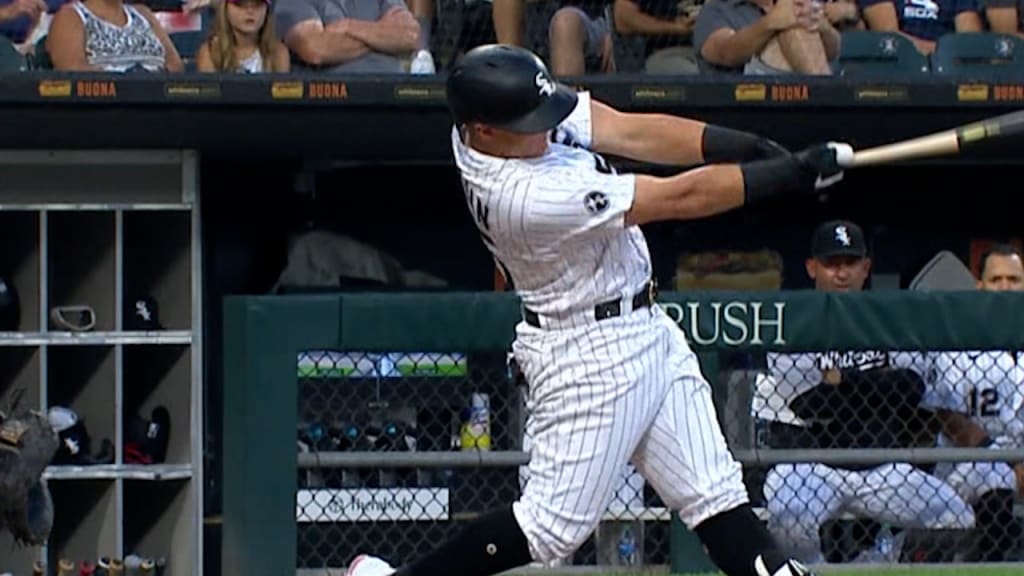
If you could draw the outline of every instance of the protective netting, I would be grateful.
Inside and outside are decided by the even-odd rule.
[[[806,562],[885,562],[1020,561],[1022,536],[1014,462],[1004,461],[997,450],[1019,448],[1024,424],[1024,358],[1002,351],[958,352],[836,351],[824,353],[702,353],[725,436],[744,469],[754,507],[780,541]],[[399,563],[429,551],[474,516],[517,498],[525,470],[525,389],[504,351],[472,355],[306,351],[298,359],[299,411],[298,450],[314,459],[299,467],[297,508],[299,568],[341,567],[357,553],[371,552]],[[640,476],[626,472],[598,530],[566,564],[661,565],[670,563],[669,513]],[[937,457],[935,450],[990,443],[969,453]]]

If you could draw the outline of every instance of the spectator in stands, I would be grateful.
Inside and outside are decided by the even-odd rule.
[[[199,72],[237,72],[255,74],[266,72],[286,73],[290,68],[290,56],[288,50],[275,34],[272,21],[268,17],[270,0],[227,0],[218,4],[213,27],[209,39],[201,45],[196,57]]]
[[[1024,37],[1024,3],[1020,0],[983,0],[985,20],[988,22],[989,28],[992,32],[1007,34],[1013,34]]]
[[[614,70],[614,63],[610,23],[610,0],[560,0],[561,7],[552,16],[549,27],[550,56],[551,72],[557,76],[581,76],[588,72],[608,73]]]
[[[414,74],[434,74],[436,70],[435,63],[430,48],[432,25],[434,17],[434,0],[407,0],[407,4],[419,26],[419,46],[410,63],[410,72]]]
[[[930,422],[930,414],[917,408],[924,392],[924,375],[928,370],[926,355],[870,351],[824,351],[820,353],[767,353],[767,374],[758,379],[751,409],[761,431],[760,444],[777,449],[833,449],[896,448],[913,446]],[[769,516],[768,527],[796,558],[807,563],[825,562],[820,533],[825,524],[847,513],[865,521],[860,525],[870,531],[854,561],[894,561],[900,556],[902,535],[889,536],[879,530],[879,521],[896,527],[962,530],[974,527],[974,512],[951,486],[909,463],[857,464],[839,465],[810,462],[776,465],[768,471],[763,488]],[[831,292],[860,292],[872,267],[864,234],[856,224],[848,221],[834,221],[821,224],[813,234],[811,255],[805,267],[817,290]],[[889,556],[877,557],[876,551],[891,549]]]
[[[497,42],[530,48],[524,40],[525,32],[525,3],[532,0],[475,0],[474,3],[491,5],[493,29]],[[467,47],[469,48],[486,42],[478,41]]]
[[[935,378],[921,404],[934,411],[942,430],[938,440],[940,446],[1008,449],[1024,447],[1024,359],[1017,351],[978,350],[937,353],[934,365]],[[983,462],[937,463],[935,474],[950,483],[974,508],[979,536],[975,548],[968,556],[969,561],[998,562],[1013,561],[1011,554],[1020,541],[1021,528],[1014,516],[1014,500],[1024,478],[1024,463]],[[1020,251],[1009,245],[1000,244],[987,251],[981,258],[978,288],[985,291],[1024,291],[1024,262]]]
[[[857,4],[857,0],[829,0],[824,5],[825,16],[834,27],[841,32],[846,30],[857,29],[864,29],[865,26],[860,14],[860,10]]]
[[[44,14],[49,11],[49,7],[44,0],[0,0],[0,35],[7,37],[13,44],[20,44],[26,41],[32,32],[40,22]]]
[[[773,0],[707,0],[696,19],[694,42],[702,72],[726,72],[756,75],[797,74],[831,75],[829,62],[839,54],[840,35],[824,15],[824,7],[816,0],[776,0],[773,5]]]
[[[363,0],[356,2],[341,0],[277,0],[273,9],[276,27],[290,50],[296,57],[296,68],[333,73],[403,74],[404,70],[401,58],[412,55],[420,46],[419,25],[402,0]]]
[[[46,45],[55,70],[65,71],[146,72],[182,72],[185,66],[168,34],[151,10],[143,4],[128,4],[120,0],[82,0],[66,4],[55,14],[47,36]]]
[[[535,41],[526,41],[526,2],[539,4],[538,0],[459,0],[462,4],[458,36],[454,41],[454,55],[457,59],[463,53],[477,46],[496,42],[504,44],[526,47],[536,51]]]
[[[668,0],[614,0],[614,18],[615,30],[621,37],[637,36],[645,38],[643,53],[645,72],[653,74],[695,74],[700,72],[693,46],[693,35],[696,19],[695,15],[699,10],[700,6],[696,4],[688,4],[686,9],[681,11],[678,3]]]
[[[868,30],[883,32],[899,32],[908,37],[923,54],[930,54],[934,51],[935,43],[941,36],[952,33],[983,31],[978,0],[859,0],[863,17]]]

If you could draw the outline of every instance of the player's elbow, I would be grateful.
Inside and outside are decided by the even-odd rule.
[[[687,220],[703,218],[731,210],[743,204],[743,177],[737,165],[714,165],[703,167],[666,178],[647,176],[637,176],[634,204],[626,216],[626,224],[637,225],[666,220]]]

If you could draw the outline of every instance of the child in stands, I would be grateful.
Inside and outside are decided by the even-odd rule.
[[[226,0],[217,3],[214,26],[210,38],[199,48],[196,61],[197,69],[202,72],[236,72],[253,74],[271,72],[279,73],[288,72],[290,68],[290,57],[287,47],[275,37],[272,21],[268,17],[270,0]]]

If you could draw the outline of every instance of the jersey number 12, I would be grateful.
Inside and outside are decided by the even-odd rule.
[[[972,415],[985,417],[998,416],[999,412],[998,406],[999,402],[999,396],[998,391],[994,388],[985,388],[980,390],[974,387],[970,387],[968,396],[969,412]]]

